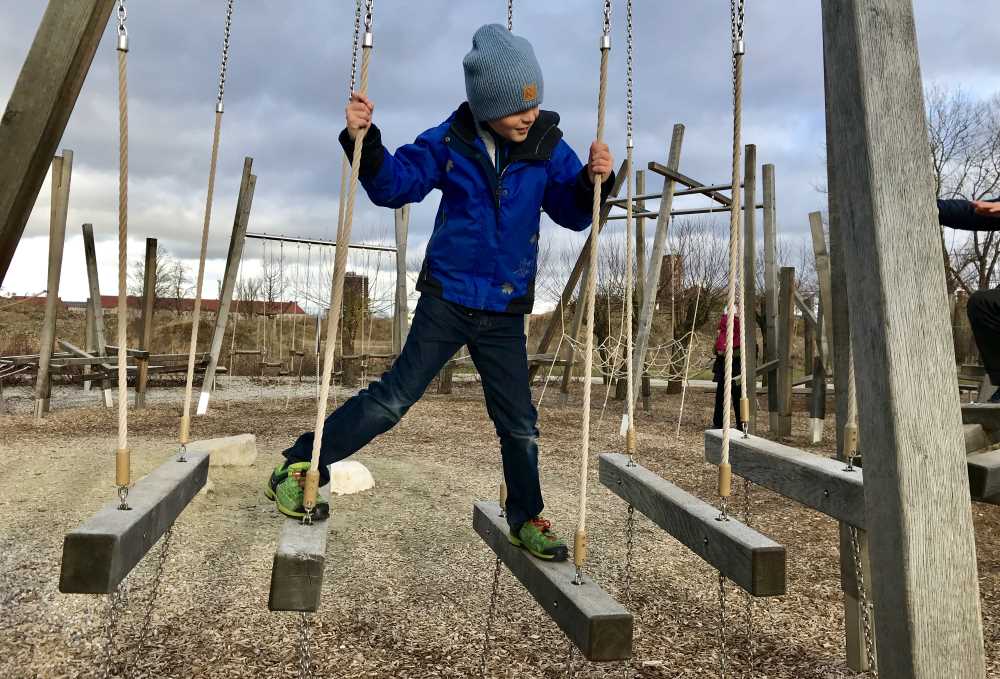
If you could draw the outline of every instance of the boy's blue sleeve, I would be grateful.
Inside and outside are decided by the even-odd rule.
[[[440,171],[444,150],[437,127],[422,133],[413,143],[399,147],[393,155],[383,146],[379,129],[373,124],[367,132],[363,143],[360,176],[361,183],[373,203],[381,207],[398,208],[410,203],[420,202],[428,193],[439,185]],[[354,144],[345,129],[339,137],[349,161],[353,155]]]
[[[960,199],[938,199],[939,221],[941,225],[960,230],[979,231],[993,231],[1000,230],[1000,218],[977,214],[971,201]],[[1000,202],[1000,197],[992,199],[988,202]]]
[[[543,210],[560,226],[576,231],[582,231],[592,223],[592,212],[593,187],[585,168],[578,157],[564,140],[559,141],[549,162],[549,176],[543,200]],[[602,184],[602,198],[607,199],[615,180],[615,175],[613,171]]]

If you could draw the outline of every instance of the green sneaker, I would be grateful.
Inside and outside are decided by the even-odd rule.
[[[293,518],[302,518],[306,514],[303,504],[304,491],[299,483],[299,478],[307,472],[310,466],[310,462],[299,462],[290,464],[286,461],[274,469],[265,488],[265,494],[267,498],[274,501],[279,512]],[[312,518],[316,520],[326,520],[329,516],[329,504],[319,497],[312,513]]]
[[[513,545],[527,549],[532,555],[543,560],[556,561],[565,561],[568,557],[568,549],[565,543],[551,529],[551,523],[541,517],[537,517],[524,523],[516,533],[509,533],[509,540]]]

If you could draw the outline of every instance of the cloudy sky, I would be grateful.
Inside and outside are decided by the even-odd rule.
[[[335,232],[341,151],[337,143],[348,86],[354,3],[350,0],[298,0],[293,3],[237,0],[219,171],[206,282],[207,294],[214,295],[221,274],[244,156],[252,156],[258,178],[250,230],[331,239]],[[157,2],[131,0],[128,22],[131,135],[129,241],[130,260],[141,256],[144,237],[154,236],[173,254],[196,264],[205,194],[225,5],[225,0],[176,0]],[[727,181],[730,138],[729,3],[724,1],[635,0],[635,117],[637,162],[664,159],[673,123],[687,125],[681,171],[709,184]],[[748,0],[744,140],[757,144],[759,161],[776,165],[781,236],[793,240],[807,233],[807,213],[825,206],[815,187],[825,182],[821,34],[818,0]],[[386,145],[394,148],[444,119],[465,98],[461,61],[479,24],[505,21],[503,0],[379,0],[375,7],[375,44],[369,88]],[[86,284],[80,223],[94,223],[104,294],[115,294],[117,131],[113,26],[109,25],[60,147],[73,150],[75,158],[61,295],[66,299],[84,299]],[[532,40],[545,74],[545,107],[560,112],[567,141],[582,154],[595,134],[601,4],[598,0],[515,1],[515,31]],[[914,0],[924,80],[964,88],[972,97],[986,97],[1000,90],[994,0]],[[7,100],[46,4],[41,0],[0,0],[0,99]],[[4,284],[4,292],[37,293],[46,287],[43,263],[47,249],[49,186],[47,179]],[[616,0],[607,135],[617,162],[624,154],[624,2]],[[387,241],[392,239],[392,214],[362,201],[352,240]],[[412,215],[409,248],[419,254],[428,238],[438,197],[432,193]],[[543,236],[555,248],[575,247],[581,238],[548,224]],[[246,251],[249,269],[263,253],[253,244]],[[699,198],[686,198],[677,208],[703,205]]]

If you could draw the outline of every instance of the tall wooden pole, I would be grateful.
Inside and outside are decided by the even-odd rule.
[[[139,350],[150,351],[155,313],[157,269],[157,238],[146,238],[146,245],[144,267],[143,300],[141,314],[141,334],[139,346]],[[145,408],[145,399],[147,387],[149,370],[149,358],[137,358],[138,370],[136,386],[136,409]]]
[[[4,280],[16,248],[89,69],[114,5],[114,0],[50,0],[0,122],[0,189],[0,286]]]
[[[791,267],[782,267],[780,271],[780,289],[779,293],[777,358],[778,362],[776,385],[778,398],[774,434],[779,437],[791,436],[793,368],[791,360],[791,350],[794,338],[794,315],[795,269]]]
[[[410,206],[406,205],[395,211],[396,259],[396,276],[394,314],[393,333],[393,353],[397,354],[401,353],[408,331],[408,297],[406,259]]]
[[[777,228],[776,216],[775,171],[774,165],[768,164],[762,167],[763,189],[764,279],[765,295],[765,361],[770,362],[777,360],[778,344],[777,319],[778,311]],[[777,428],[778,408],[778,392],[776,372],[772,370],[767,376],[768,411],[769,415],[769,431],[775,432]]]
[[[68,207],[73,154],[67,150],[62,157],[57,156],[52,159],[52,185],[50,205],[50,223],[47,292],[44,318],[40,336],[39,362],[35,385],[34,417],[39,420],[48,412],[51,390],[50,364],[55,337],[59,298],[59,291]]]
[[[105,335],[104,313],[100,290],[98,269],[96,255],[96,246],[94,238],[92,225],[88,223],[82,225],[84,248],[92,314],[93,331],[96,343],[95,356],[105,356],[107,345]],[[105,379],[101,381],[102,394],[105,407],[113,408],[113,396],[109,381]]]
[[[746,357],[747,384],[743,385],[744,393],[748,400],[749,410],[748,433],[756,434],[757,411],[756,388],[757,350],[756,295],[756,180],[757,150],[755,145],[749,143],[745,148],[744,189],[744,262],[743,266],[744,306],[741,322],[745,343],[741,348]],[[734,193],[739,188],[733,188]]]
[[[216,372],[228,321],[229,309],[231,304],[241,260],[255,188],[256,176],[251,173],[253,159],[246,156],[227,257],[213,337],[210,350],[209,362],[204,372],[201,391],[196,411],[196,415],[203,415],[207,413],[211,393],[214,388]]]
[[[986,675],[975,548],[954,359],[930,161],[912,4],[911,0],[822,0],[824,51],[827,79],[828,150],[837,148],[835,162],[830,165],[831,187],[838,191],[857,387],[860,437],[864,444],[866,523],[873,540],[870,545],[880,674],[887,677],[983,679]]]
[[[646,244],[645,217],[635,217],[636,266],[635,287],[635,305],[640,308],[645,294],[646,256]],[[648,373],[644,371],[641,378],[641,393],[642,409],[648,412],[650,408],[651,385]],[[645,175],[643,170],[637,170],[635,177],[636,194],[642,196],[645,192]],[[636,211],[640,214],[646,212],[644,200],[637,200]]]

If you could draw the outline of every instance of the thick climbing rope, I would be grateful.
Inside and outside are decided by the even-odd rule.
[[[585,321],[584,382],[582,411],[578,524],[574,541],[574,564],[576,568],[576,582],[582,582],[582,569],[586,562],[587,550],[586,525],[587,513],[587,487],[589,464],[590,433],[591,377],[593,362],[596,283],[598,267],[599,227],[601,206],[603,175],[593,177],[592,224],[590,233],[589,268],[585,291],[586,316]],[[608,61],[611,45],[611,0],[604,0],[603,32],[600,43],[601,57],[596,140],[601,143],[604,135]]]
[[[306,511],[303,521],[311,521],[311,514],[316,505],[319,485],[319,463],[327,401],[329,397],[332,369],[340,317],[343,305],[344,280],[346,272],[349,247],[337,247],[335,258],[328,321],[328,329],[321,388],[309,471],[307,471],[303,505]],[[337,242],[345,244],[350,242],[363,143],[367,128],[358,131],[355,140],[343,222],[338,227]],[[373,44],[372,22],[374,0],[365,0],[366,9],[364,24],[365,29],[361,63],[359,93],[366,94],[368,87],[369,69]]]
[[[356,84],[360,38],[360,32],[362,13],[362,0],[355,0],[355,12],[352,54],[352,62],[348,96],[349,100],[354,93]],[[342,157],[340,190],[338,202],[338,234],[343,226],[346,202],[344,198],[347,192],[347,185],[350,169],[350,165],[345,153]]]
[[[675,438],[679,438],[683,415],[688,384],[691,352],[696,334],[695,332],[702,289],[702,285],[699,283],[696,297],[687,353],[685,360],[685,365],[682,383],[682,396],[680,404],[677,424]]]
[[[720,520],[728,519],[728,499],[731,493],[731,467],[729,461],[730,429],[732,402],[731,386],[733,373],[733,353],[737,279],[739,275],[741,204],[739,189],[741,174],[742,81],[744,0],[732,0],[733,50],[733,108],[732,195],[730,215],[729,279],[726,310],[728,320],[726,324],[723,417],[723,436],[718,478],[718,493],[720,497],[721,511]]]
[[[633,463],[637,445],[634,417],[635,413],[633,343],[633,315],[634,283],[633,266],[635,251],[633,224],[633,199],[634,191],[633,158],[634,149],[633,124],[633,0],[627,0],[626,9],[626,146],[627,153],[626,166],[626,252],[625,256],[626,292],[625,308],[626,356],[627,406],[626,449],[630,462]]]
[[[195,297],[193,309],[184,401],[180,427],[180,456],[183,460],[186,447],[190,439],[190,410],[192,398],[195,365],[206,259],[214,195],[224,104],[225,85],[229,58],[232,16],[235,0],[228,0],[221,60],[211,155],[199,258]]]
[[[119,147],[118,259],[118,321],[117,325],[118,359],[118,446],[116,456],[116,483],[120,500],[119,509],[128,510],[127,497],[131,481],[131,461],[128,446],[127,341],[127,246],[128,224],[128,121],[127,56],[128,51],[127,10],[124,0],[119,0],[117,9],[118,33],[117,53],[118,61]]]

